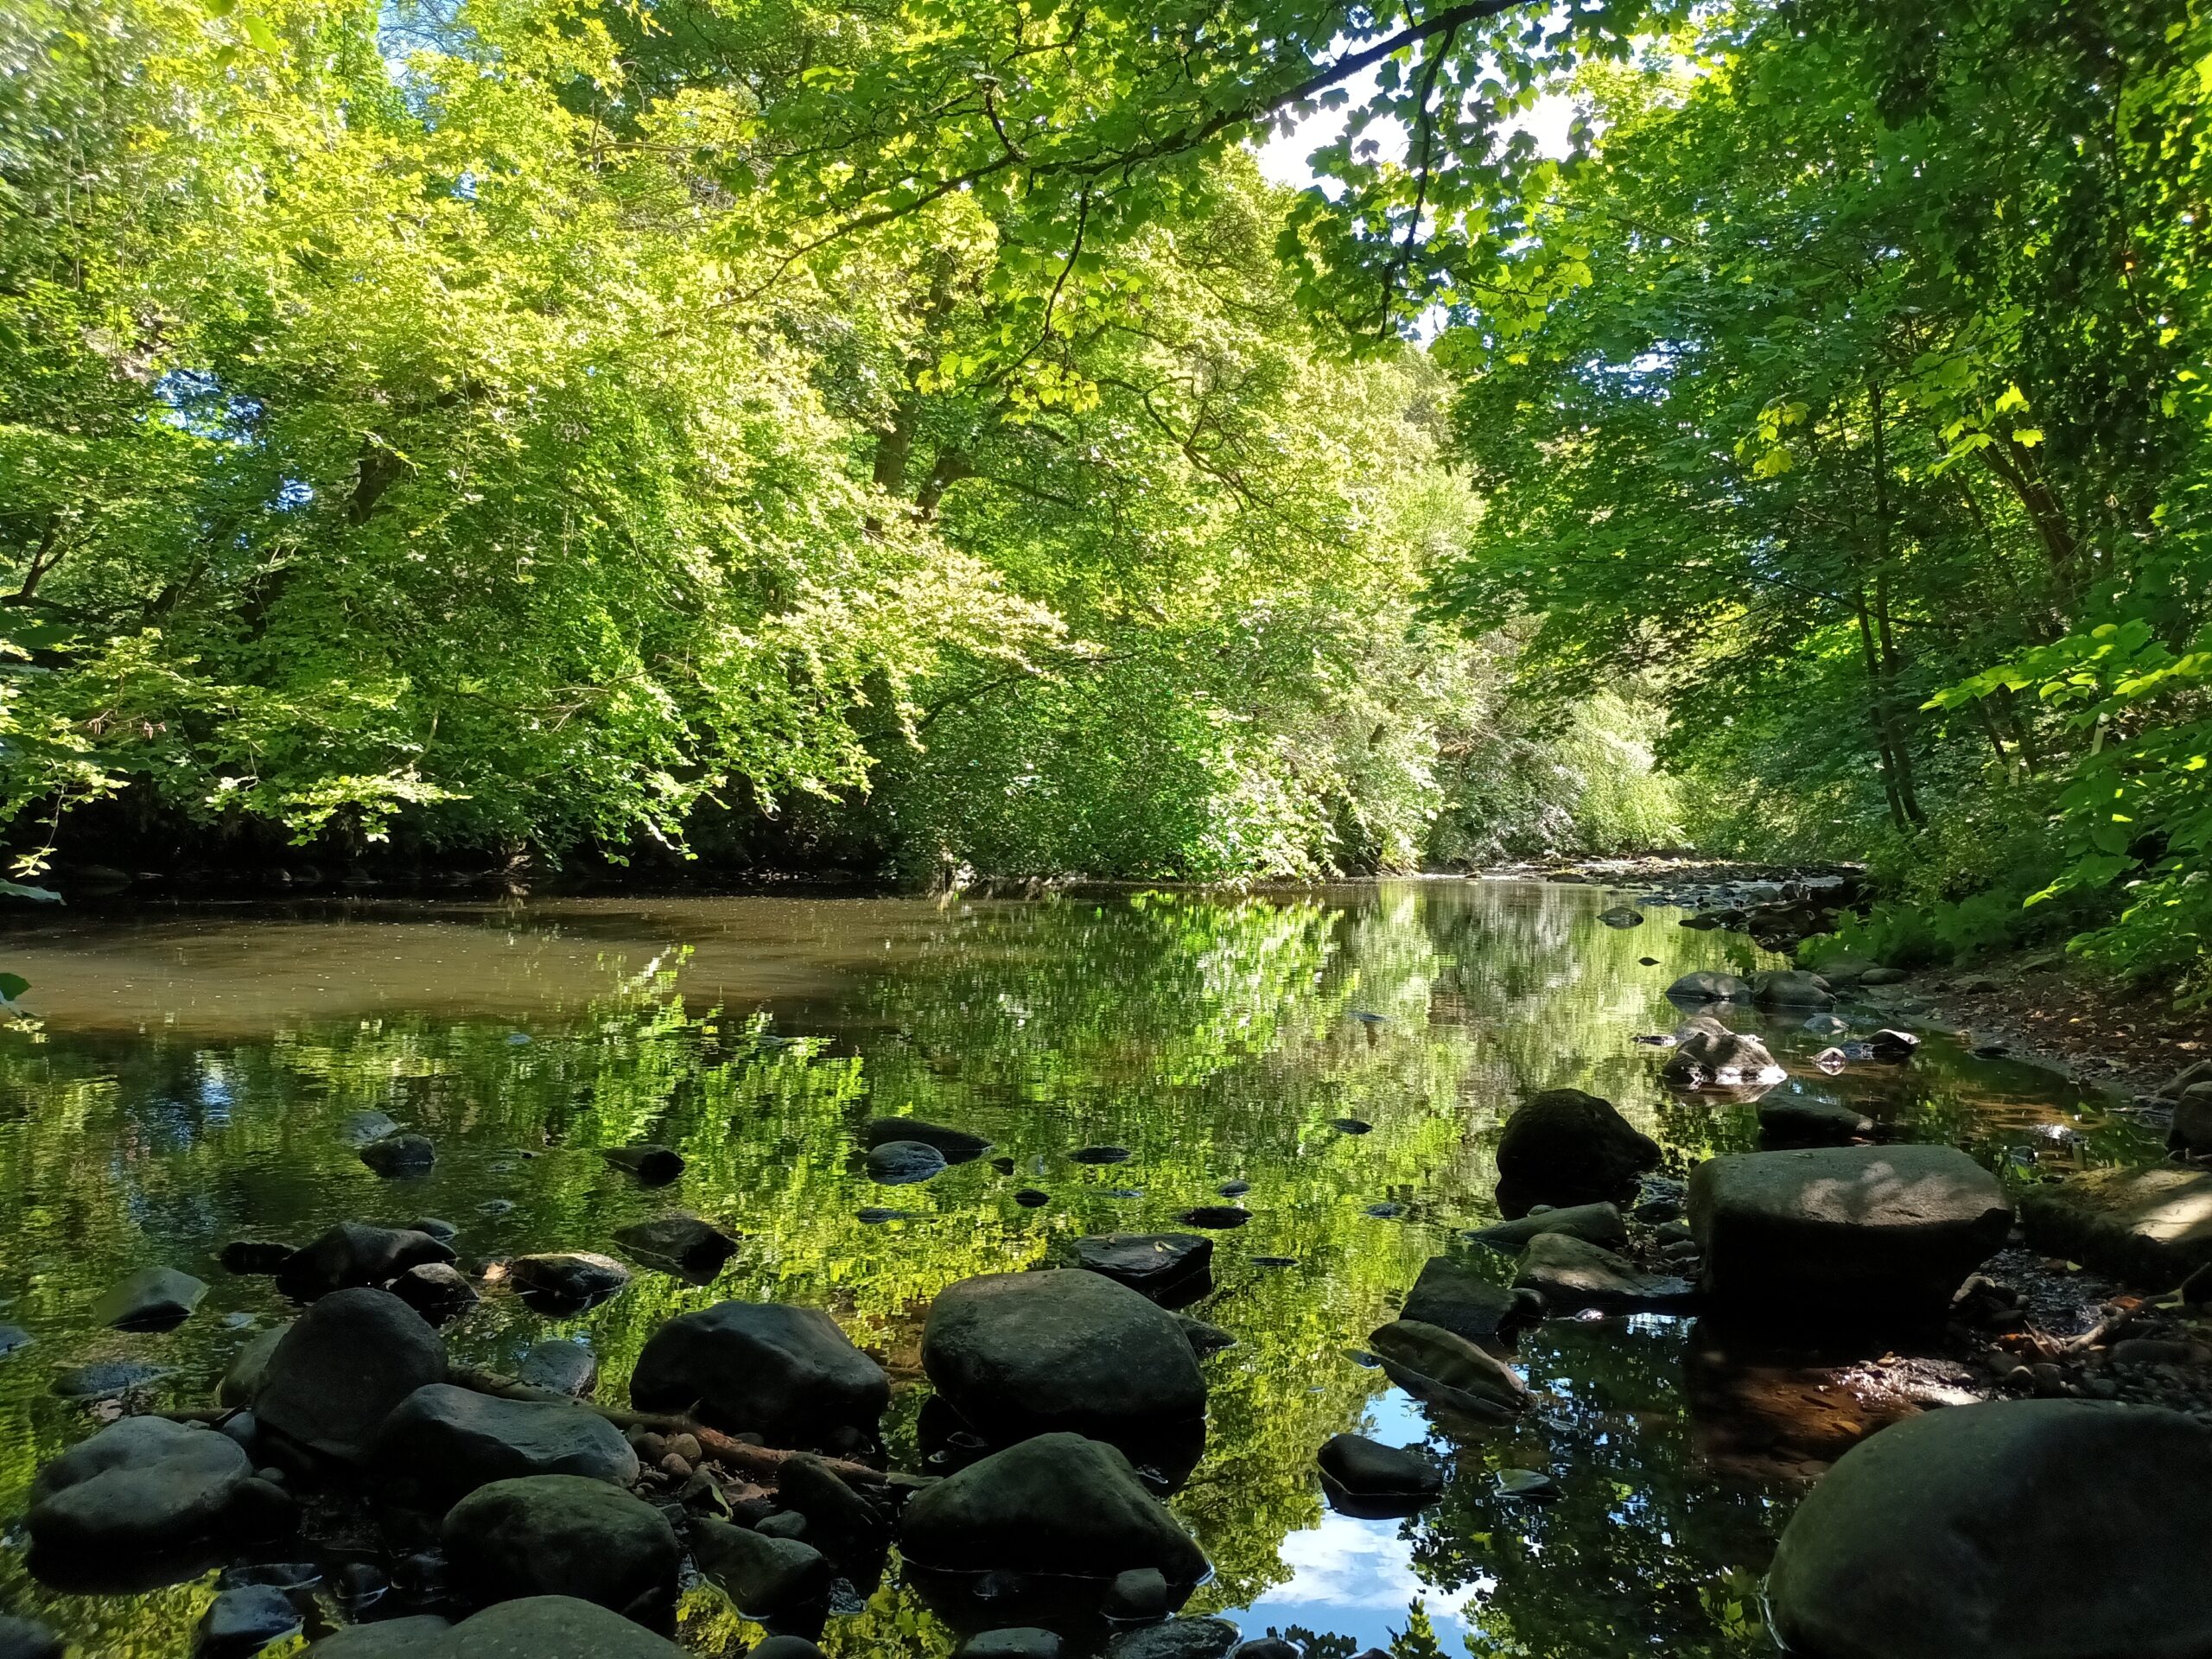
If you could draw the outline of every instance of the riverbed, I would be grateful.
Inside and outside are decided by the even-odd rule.
[[[679,1206],[723,1224],[741,1248],[709,1286],[641,1269],[619,1297],[565,1321],[494,1293],[445,1332],[455,1357],[497,1370],[549,1336],[588,1343],[613,1402],[651,1331],[676,1313],[733,1296],[821,1306],[893,1376],[892,1461],[918,1468],[918,1333],[932,1295],[953,1280],[1034,1265],[1084,1233],[1161,1230],[1236,1181],[1253,1220],[1216,1238],[1213,1294],[1188,1310],[1237,1338],[1211,1359],[1205,1454],[1168,1501],[1215,1565],[1190,1605],[1342,1658],[1370,1647],[1540,1656],[1764,1653],[1758,1587],[1781,1524],[1823,1466],[1881,1418],[1848,1391],[1724,1349],[1688,1319],[1649,1315],[1547,1321],[1516,1351],[1538,1405],[1518,1426],[1480,1433],[1436,1423],[1361,1355],[1431,1255],[1463,1252],[1505,1281],[1513,1266],[1460,1240],[1497,1216],[1492,1149],[1505,1114],[1530,1091],[1569,1085],[1605,1096],[1668,1149],[1666,1176],[1758,1141],[1752,1102],[1673,1093],[1658,1078],[1662,1051],[1632,1041],[1679,1020],[1662,992],[1683,971],[1780,965],[1738,938],[1680,928],[1668,909],[1624,930],[1598,919],[1619,896],[1590,886],[1433,880],[1249,893],[1120,891],[1014,899],[764,897],[180,907],[19,925],[0,944],[34,1019],[0,1032],[0,1316],[29,1339],[1,1358],[0,1609],[35,1614],[106,1659],[182,1656],[215,1576],[125,1594],[75,1594],[41,1583],[26,1567],[20,1522],[33,1471],[118,1407],[56,1394],[57,1376],[102,1362],[145,1368],[134,1404],[201,1405],[236,1351],[289,1310],[270,1280],[225,1273],[217,1257],[234,1237],[305,1240],[337,1220],[450,1219],[464,1268],[532,1250],[608,1250],[618,1227]],[[1929,1035],[1910,1065],[1814,1067],[1827,1038],[1744,1012],[1791,1073],[1777,1089],[1850,1103],[1910,1140],[1956,1143],[2011,1179],[2156,1154],[2146,1133],[2071,1082]],[[1410,1520],[1354,1520],[1325,1507],[1313,1453],[1342,1431],[1429,1449],[1449,1472],[1444,1501]],[[859,1158],[862,1122],[906,1114],[988,1135],[1013,1173],[979,1159],[915,1186],[872,1185]],[[832,1617],[822,1644],[836,1656],[948,1652],[952,1639],[898,1579]],[[95,1329],[89,1303],[137,1268],[181,1268],[212,1287],[189,1319],[160,1335]],[[363,1166],[344,1126],[378,1111],[436,1143],[429,1175],[388,1182]],[[703,1585],[686,1592],[677,1639],[703,1655],[738,1651],[756,1630]],[[327,1618],[373,1615],[382,1563],[327,1549]],[[642,1140],[677,1147],[687,1166],[675,1186],[645,1191],[599,1152]],[[1547,1498],[1505,1495],[1499,1476],[1522,1468],[1552,1477]],[[1127,1162],[1084,1165],[1065,1154],[1099,1144],[1128,1148]]]

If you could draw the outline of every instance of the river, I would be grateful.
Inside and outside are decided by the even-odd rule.
[[[1539,1402],[1518,1427],[1477,1434],[1436,1425],[1359,1356],[1428,1258],[1495,1216],[1492,1150],[1503,1117],[1529,1091],[1568,1084],[1606,1096],[1669,1149],[1669,1173],[1758,1141],[1751,1105],[1670,1094],[1637,1035],[1675,1023],[1662,988],[1686,969],[1773,965],[1740,938],[1680,928],[1667,910],[1632,930],[1601,925],[1599,889],[1541,883],[1419,880],[1254,893],[1120,892],[1017,899],[766,897],[186,907],[21,924],[0,944],[36,1020],[0,1033],[0,1314],[30,1338],[0,1362],[0,1514],[14,1518],[0,1560],[0,1608],[35,1614],[105,1659],[183,1655],[213,1576],[130,1594],[77,1595],[41,1585],[27,1569],[20,1521],[35,1467],[96,1426],[87,1406],[56,1395],[57,1372],[104,1360],[158,1367],[150,1404],[203,1404],[233,1352],[288,1311],[271,1281],[223,1272],[220,1249],[242,1235],[303,1241],[339,1218],[453,1220],[464,1266],[531,1249],[611,1249],[617,1226],[681,1205],[741,1236],[738,1255],[705,1287],[644,1270],[611,1302],[562,1324],[494,1294],[447,1332],[455,1356],[496,1369],[549,1333],[588,1340],[613,1402],[646,1335],[672,1313],[731,1295],[820,1305],[891,1370],[893,1461],[914,1467],[920,1322],[935,1292],[957,1278],[1028,1267],[1084,1232],[1166,1230],[1230,1179],[1249,1183],[1250,1224],[1217,1236],[1216,1291],[1189,1312],[1228,1329],[1237,1344],[1211,1358],[1205,1455],[1169,1502],[1215,1564],[1190,1607],[1306,1642],[1315,1659],[1368,1649],[1573,1659],[1767,1652],[1758,1589],[1779,1526],[1821,1464],[1872,1424],[1850,1397],[1731,1361],[1684,1319],[1554,1319],[1524,1338],[1516,1356]],[[1760,1026],[1792,1075],[1781,1089],[1852,1102],[1910,1139],[1951,1141],[2012,1177],[2145,1154],[2140,1133],[2054,1076],[1930,1039],[1911,1065],[1821,1073],[1808,1058],[1825,1042],[1787,1022]],[[1427,1444],[1450,1471],[1445,1500],[1410,1521],[1351,1520],[1325,1507],[1313,1459],[1323,1440],[1362,1427],[1392,1445]],[[856,1155],[861,1122],[906,1113],[988,1134],[1014,1173],[979,1160],[918,1186],[871,1185]],[[952,1640],[896,1578],[830,1621],[824,1647],[850,1656],[949,1652]],[[133,1268],[179,1267],[213,1287],[181,1326],[157,1336],[95,1329],[89,1301]],[[432,1173],[391,1184],[362,1166],[341,1125],[378,1110],[436,1141]],[[754,1630],[703,1586],[683,1599],[678,1640],[705,1655],[738,1651]],[[676,1187],[645,1192],[597,1150],[644,1139],[678,1147],[689,1166]],[[1549,1473],[1550,1502],[1502,1495],[1500,1471]],[[1128,1147],[1125,1164],[1074,1164],[1066,1153],[1095,1143]]]

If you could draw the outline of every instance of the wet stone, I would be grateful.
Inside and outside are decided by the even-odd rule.
[[[534,1344],[520,1358],[517,1370],[518,1380],[528,1385],[574,1397],[587,1397],[594,1391],[599,1374],[598,1358],[584,1343],[562,1339],[550,1339]]]
[[[1120,1635],[1107,1648],[1107,1659],[1224,1659],[1241,1640],[1241,1631],[1227,1620],[1213,1618],[1180,1618]]]
[[[1233,1205],[1203,1205],[1182,1211],[1179,1218],[1184,1224],[1215,1230],[1225,1230],[1241,1227],[1251,1219],[1251,1212],[1243,1207]]]
[[[934,1148],[948,1164],[972,1160],[988,1150],[992,1143],[988,1138],[967,1131],[914,1118],[877,1118],[868,1124],[863,1132],[863,1144],[869,1148],[899,1141],[918,1143]]]
[[[981,1632],[968,1638],[957,1651],[954,1659],[1061,1659],[1065,1641],[1057,1632],[1039,1627],[1017,1626]]]
[[[1128,1161],[1133,1154],[1128,1149],[1112,1146],[1093,1146],[1077,1149],[1067,1154],[1071,1162],[1087,1165],[1109,1165]]]
[[[173,1374],[169,1369],[140,1362],[118,1361],[97,1363],[63,1369],[56,1373],[51,1385],[53,1392],[65,1399],[90,1400],[118,1396],[146,1387]]]
[[[209,1605],[194,1631],[194,1649],[196,1659],[248,1659],[272,1643],[302,1628],[302,1613],[283,1590],[265,1585],[222,1590]]]
[[[516,1257],[508,1263],[509,1276],[520,1290],[547,1303],[578,1308],[587,1307],[619,1292],[630,1281],[630,1269],[612,1258],[594,1252],[571,1251],[536,1254]]]
[[[737,1242],[715,1225],[696,1216],[677,1213],[630,1224],[616,1230],[615,1240],[635,1255],[654,1262],[667,1263],[690,1275],[712,1275],[738,1249]]]
[[[373,1141],[359,1147],[360,1160],[378,1175],[389,1179],[404,1179],[424,1175],[435,1165],[435,1147],[427,1137],[413,1134],[399,1134]]]
[[[637,1178],[645,1186],[660,1186],[674,1181],[682,1174],[686,1164],[681,1154],[666,1147],[653,1143],[640,1143],[602,1150],[601,1155],[608,1164]]]
[[[203,1281],[172,1268],[156,1267],[142,1269],[117,1284],[93,1303],[90,1315],[96,1323],[118,1329],[141,1331],[167,1330],[182,1322],[197,1306],[208,1288]]]
[[[891,1141],[869,1147],[865,1158],[868,1176],[878,1184],[890,1185],[913,1184],[931,1179],[949,1167],[947,1160],[938,1148],[917,1141]]]

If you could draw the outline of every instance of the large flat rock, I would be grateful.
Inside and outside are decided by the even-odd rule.
[[[2032,1189],[2022,1198],[2022,1217],[2031,1243],[2041,1251],[2082,1262],[2149,1289],[2166,1290],[2212,1261],[2212,1173],[2170,1165],[2141,1168],[2098,1170]]]
[[[1703,1255],[1702,1289],[1714,1304],[1815,1317],[1835,1312],[1923,1313],[1942,1307],[1968,1274],[2003,1244],[2011,1227],[2012,1209],[1996,1179],[1965,1154],[1944,1146],[1827,1147],[1732,1154],[1711,1160],[1693,1172],[1688,1188],[1688,1219]]]

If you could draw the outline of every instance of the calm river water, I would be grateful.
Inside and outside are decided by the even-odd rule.
[[[35,1465],[96,1425],[52,1386],[62,1369],[119,1360],[161,1368],[154,1404],[203,1404],[232,1354],[286,1310],[270,1280],[225,1274],[216,1256],[237,1236],[307,1239],[336,1219],[452,1218],[465,1264],[530,1249],[613,1249],[617,1226],[680,1206],[742,1234],[742,1249],[710,1287],[642,1271],[613,1301],[563,1325],[495,1297],[447,1332],[456,1357],[499,1368],[548,1332],[588,1338],[603,1362],[600,1399],[619,1402],[645,1337],[675,1312],[731,1295],[819,1304],[892,1370],[893,1454],[912,1455],[919,1326],[933,1294],[953,1279],[1027,1267],[1081,1232],[1160,1230],[1231,1179],[1249,1182],[1250,1225],[1217,1236],[1215,1294],[1191,1310],[1239,1339],[1213,1359],[1206,1455],[1171,1502],[1217,1567],[1190,1607],[1311,1643],[1315,1659],[1365,1649],[1571,1659],[1765,1652],[1758,1591],[1776,1533],[1820,1461],[1743,1413],[1743,1389],[1687,1319],[1554,1320],[1523,1338],[1518,1356],[1541,1402],[1522,1425],[1460,1441],[1353,1356],[1433,1255],[1494,1217],[1492,1147],[1504,1115],[1527,1091],[1570,1084],[1607,1096],[1669,1148],[1670,1169],[1757,1143],[1752,1107],[1670,1096],[1634,1033],[1672,1028],[1662,988],[1685,969],[1766,965],[1741,939],[1675,927],[1672,912],[1624,931],[1595,919],[1611,899],[1588,887],[1431,880],[1253,894],[1133,893],[1026,900],[752,898],[183,908],[22,927],[0,940],[0,965],[29,977],[37,1025],[0,1032],[0,1315],[31,1338],[0,1361],[0,1608],[38,1613],[99,1656],[183,1656],[213,1579],[109,1598],[55,1592],[25,1569],[20,1516]],[[1808,1060],[1822,1042],[1786,1025],[1770,1038],[1800,1091],[1842,1099],[2013,1172],[2120,1156],[2135,1136],[2046,1072],[1976,1060],[1936,1039],[1912,1066],[1822,1076]],[[1391,1444],[1429,1443],[1452,1471],[1446,1501],[1411,1521],[1352,1521],[1325,1510],[1313,1460],[1323,1440],[1360,1426]],[[919,1186],[874,1187],[858,1166],[856,1130],[868,1117],[897,1112],[977,1129],[1017,1161],[1011,1178],[979,1160]],[[213,1287],[193,1318],[161,1336],[93,1329],[87,1304],[130,1270],[181,1267]],[[944,1654],[951,1638],[897,1582],[896,1571],[866,1606],[832,1620],[823,1645],[840,1656]],[[381,1182],[340,1137],[344,1119],[376,1109],[435,1140],[440,1160],[424,1179]],[[596,1149],[649,1138],[680,1148],[690,1166],[676,1187],[650,1193],[604,1164]],[[686,1598],[679,1639],[703,1654],[738,1652],[756,1632],[704,1587]],[[1498,1472],[1522,1466],[1555,1477],[1554,1502],[1501,1497]],[[1806,1397],[1831,1450],[1854,1432],[1849,1402]],[[1083,1166],[1064,1154],[1096,1142],[1130,1147],[1126,1164]],[[1013,1201],[1027,1185],[1052,1194],[1041,1211]]]

